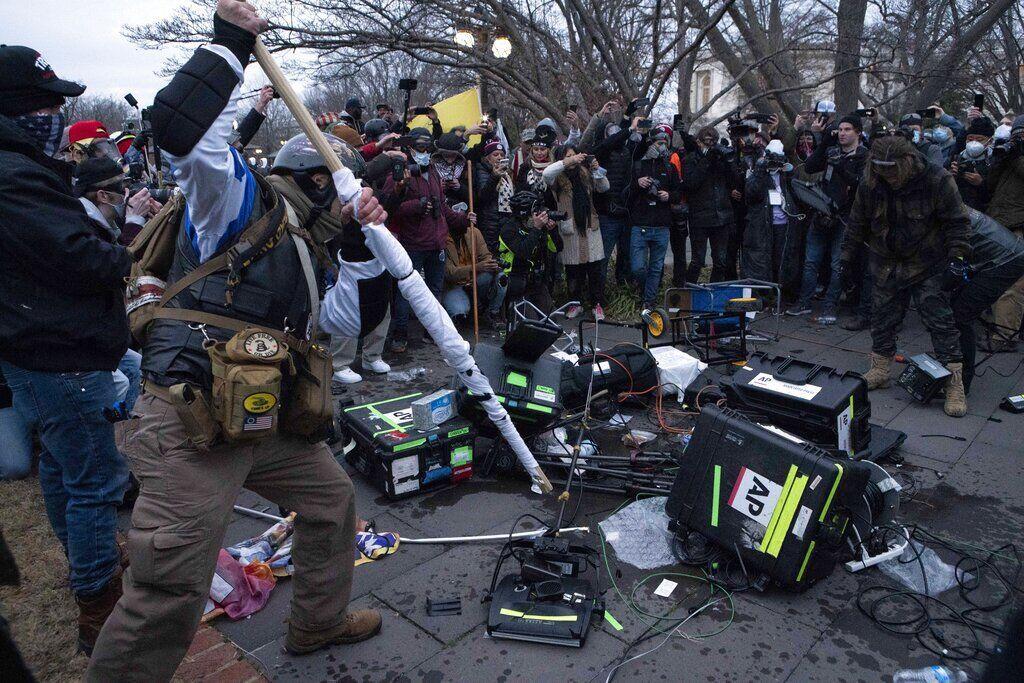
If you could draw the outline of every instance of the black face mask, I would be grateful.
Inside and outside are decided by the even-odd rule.
[[[337,191],[333,182],[329,182],[324,188],[320,189],[307,172],[293,172],[293,177],[300,188],[313,204],[324,209],[329,209],[335,198],[337,198]]]

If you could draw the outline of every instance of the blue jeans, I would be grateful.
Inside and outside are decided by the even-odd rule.
[[[488,272],[479,272],[477,276],[478,307],[488,313],[495,316],[499,314],[507,292],[507,277],[503,278],[496,277],[496,273]],[[471,287],[465,286],[456,286],[445,291],[443,297],[443,306],[451,317],[470,314],[472,312]],[[500,280],[504,280],[505,284],[501,284]]]
[[[670,227],[632,226],[630,247],[632,275],[642,293],[642,303],[648,307],[654,304],[661,283],[664,267],[664,262],[669,243]]]
[[[429,289],[438,300],[442,299],[445,268],[445,251],[441,250],[412,250],[408,251],[413,267],[420,271]],[[394,319],[394,331],[396,337],[404,337],[407,331],[411,307],[399,291],[396,297],[396,305]]]
[[[128,411],[132,410],[141,392],[141,369],[142,355],[132,349],[128,349],[120,361],[118,369],[113,374],[115,389],[115,402],[125,401]]]
[[[128,479],[128,467],[115,446],[113,425],[104,418],[102,410],[114,403],[114,385],[112,373],[108,371],[58,373],[25,370],[1,361],[0,366],[12,392],[14,407],[22,420],[38,429],[42,446],[39,468],[40,483],[49,520],[68,557],[71,588],[77,595],[86,596],[102,591],[119,567],[119,555],[115,540],[117,505],[121,503]]]
[[[812,298],[817,284],[819,268],[831,243],[831,275],[825,297],[824,310],[828,312],[834,312],[838,299],[840,287],[839,274],[843,230],[836,228],[830,231],[824,231],[813,226],[807,231],[805,258],[799,302],[801,307],[810,307]]]
[[[618,248],[615,276],[617,281],[621,283],[629,281],[631,273],[630,240],[630,228],[623,218],[599,214],[599,222],[605,258],[603,267],[603,281],[607,283],[607,267],[614,249]]]
[[[32,460],[32,425],[24,420],[14,407],[0,408],[0,480],[11,480],[22,479],[30,475]]]

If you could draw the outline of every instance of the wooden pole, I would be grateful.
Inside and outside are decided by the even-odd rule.
[[[474,220],[469,227],[471,254],[472,288],[473,322],[475,344],[479,344],[479,328],[478,305],[477,278],[477,264],[475,242],[476,225]],[[470,213],[474,213],[473,172],[472,162],[467,160],[468,201]]]
[[[257,36],[253,52],[254,56],[273,86],[292,114],[300,128],[325,161],[328,169],[332,174],[343,167],[339,158],[315,124],[311,115],[293,88],[290,82],[263,43],[261,38]]]

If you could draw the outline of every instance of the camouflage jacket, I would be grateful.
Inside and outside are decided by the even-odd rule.
[[[895,191],[880,179],[873,188],[864,181],[859,185],[843,240],[842,261],[853,262],[858,244],[866,244],[871,254],[871,264],[876,280],[883,282],[893,275],[902,279],[912,279],[932,272],[952,258],[970,256],[969,240],[971,229],[968,213],[956,186],[954,177],[944,170],[930,165],[922,165],[914,177]]]

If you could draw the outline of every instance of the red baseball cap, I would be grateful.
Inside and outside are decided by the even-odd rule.
[[[81,142],[87,144],[95,139],[100,139],[109,138],[109,133],[100,121],[92,120],[80,121],[72,124],[69,130],[68,143],[69,145]]]

